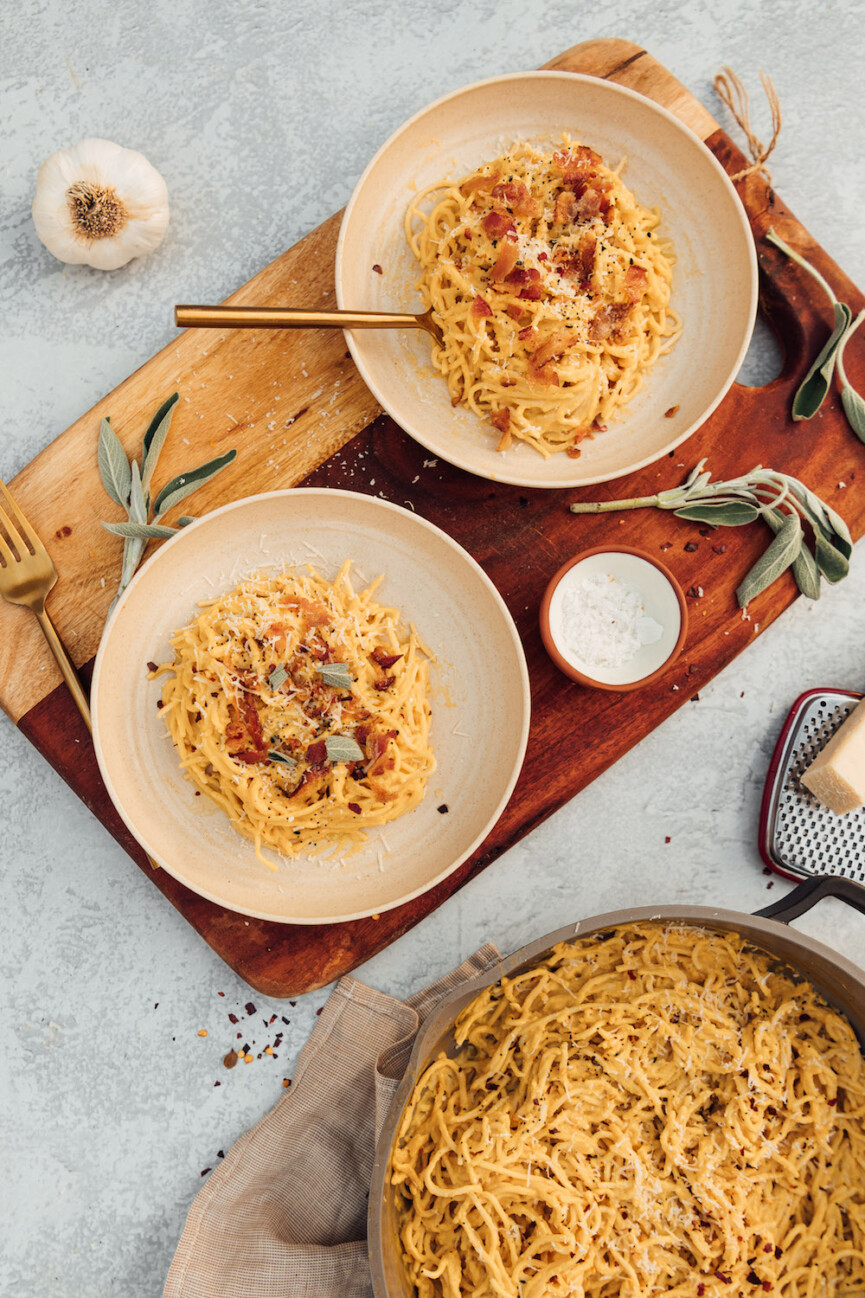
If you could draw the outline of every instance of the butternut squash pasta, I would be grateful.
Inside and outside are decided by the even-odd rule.
[[[168,672],[159,703],[187,780],[226,811],[236,831],[253,840],[258,858],[275,869],[260,850],[264,844],[285,855],[365,842],[368,830],[392,821],[420,803],[435,762],[429,741],[431,711],[427,698],[430,654],[413,627],[404,629],[398,610],[379,604],[373,597],[382,577],[356,593],[347,561],[331,583],[311,570],[257,573],[228,594],[201,603],[202,613],[172,636],[173,663],[150,664],[152,675]]]
[[[456,1020],[457,1057],[438,1056],[417,1082],[394,1147],[392,1179],[400,1202],[400,1237],[407,1276],[420,1298],[642,1298],[651,1294],[693,1298],[770,1293],[790,1298],[865,1294],[865,1063],[851,1025],[808,984],[736,934],[644,922],[557,946],[545,963],[490,986]]]
[[[604,165],[599,153],[564,136],[562,149],[546,153],[524,144],[453,184],[438,184],[425,189],[409,207],[405,220],[406,238],[423,271],[417,286],[444,332],[443,346],[433,342],[432,363],[446,380],[453,405],[462,404],[493,426],[502,452],[517,438],[546,457],[560,451],[578,457],[581,441],[599,431],[637,393],[650,367],[675,343],[681,331],[679,319],[669,307],[674,259],[670,243],[658,237],[659,212],[640,205],[617,173]]]

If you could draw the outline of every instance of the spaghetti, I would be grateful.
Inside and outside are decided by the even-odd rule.
[[[865,1293],[865,1063],[850,1025],[814,989],[735,933],[640,923],[557,946],[545,963],[493,985],[465,1008],[456,1023],[457,1058],[438,1057],[426,1070],[412,1094],[393,1154],[393,1179],[401,1204],[400,1236],[407,1276],[421,1298],[641,1297],[657,1293],[684,1298],[770,1293],[788,1298]]]
[[[418,287],[444,333],[443,345],[433,344],[432,364],[446,379],[453,404],[463,404],[494,426],[502,452],[518,438],[546,457],[560,451],[578,457],[581,441],[606,427],[606,421],[637,393],[649,368],[673,345],[680,333],[679,319],[669,307],[673,260],[671,245],[657,236],[660,214],[639,204],[617,173],[605,166],[596,151],[563,138],[563,149],[549,154],[521,145],[457,183],[432,185],[411,204],[405,218],[406,237],[423,270]],[[432,196],[433,206],[427,212],[424,201]]]
[[[328,845],[363,843],[368,829],[388,823],[420,803],[435,762],[429,742],[428,664],[432,657],[413,627],[406,633],[397,610],[380,605],[373,597],[382,577],[355,593],[347,561],[331,583],[313,572],[258,573],[224,596],[203,603],[199,617],[171,637],[175,660],[154,669],[169,672],[159,704],[188,780],[226,811],[235,830],[253,840],[260,859],[275,869],[260,851],[265,844],[287,855]]]

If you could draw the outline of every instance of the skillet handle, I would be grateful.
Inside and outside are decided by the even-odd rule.
[[[784,923],[788,923],[808,911],[827,895],[841,899],[865,915],[865,887],[853,880],[842,876],[822,876],[802,883],[791,892],[771,905],[756,912],[757,916],[776,919]]]

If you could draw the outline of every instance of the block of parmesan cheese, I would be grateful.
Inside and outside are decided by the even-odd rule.
[[[865,698],[851,713],[801,777],[802,782],[820,802],[837,814],[845,814],[861,806],[865,800]]]

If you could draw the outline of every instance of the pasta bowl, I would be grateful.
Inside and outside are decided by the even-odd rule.
[[[811,982],[828,1002],[844,1014],[865,1051],[865,971],[818,941],[789,927],[789,923],[827,896],[838,898],[865,914],[865,888],[848,877],[826,876],[805,882],[776,903],[755,914],[707,906],[661,906],[624,909],[573,922],[531,942],[445,994],[424,1019],[415,1039],[404,1075],[381,1128],[371,1175],[368,1217],[368,1241],[374,1298],[413,1298],[414,1291],[405,1272],[399,1231],[401,1226],[399,1195],[392,1183],[393,1153],[406,1111],[417,1084],[429,1064],[443,1053],[452,1058],[458,1053],[453,1030],[458,1016],[480,993],[504,977],[513,977],[544,962],[557,944],[604,933],[619,926],[648,923],[739,934],[751,945],[792,970],[794,976]],[[537,1022],[542,1022],[542,1011],[537,1011]]]
[[[459,866],[483,840],[506,804],[518,776],[526,746],[529,715],[528,675],[520,641],[504,601],[475,561],[446,534],[409,511],[365,495],[321,488],[303,488],[249,497],[212,512],[167,541],[139,571],[107,623],[97,657],[91,694],[96,755],[111,800],[133,835],[157,863],[190,889],[231,910],[264,919],[303,924],[347,921],[395,907],[429,889]],[[413,623],[436,659],[430,666],[431,745],[437,762],[420,805],[370,834],[368,843],[357,849],[282,856],[264,849],[276,868],[271,870],[256,857],[253,843],[235,830],[223,810],[185,779],[160,709],[162,682],[148,678],[148,663],[171,662],[170,636],[197,616],[199,602],[228,593],[251,573],[308,565],[330,580],[349,558],[357,590],[383,574],[376,598],[400,610],[406,627]]]
[[[416,287],[420,270],[406,239],[404,224],[409,205],[430,185],[462,179],[520,142],[549,150],[561,146],[562,132],[598,151],[609,168],[623,163],[623,179],[643,206],[661,208],[660,235],[672,240],[675,256],[672,303],[682,322],[682,334],[673,348],[650,368],[639,391],[602,432],[581,442],[579,459],[558,452],[547,459],[523,442],[498,452],[496,431],[468,409],[452,406],[446,382],[432,366],[430,340],[417,330],[346,330],[348,345],[362,376],[389,416],[429,451],[470,472],[498,481],[537,487],[573,487],[610,480],[648,465],[680,444],[704,423],[732,385],[749,343],[758,303],[756,254],[746,214],[724,170],[699,138],[672,114],[633,91],[602,79],[565,72],[528,72],[492,78],[454,92],[417,113],[384,144],[361,175],[344,215],[337,248],[336,291],[340,308],[417,311],[425,306]]]

